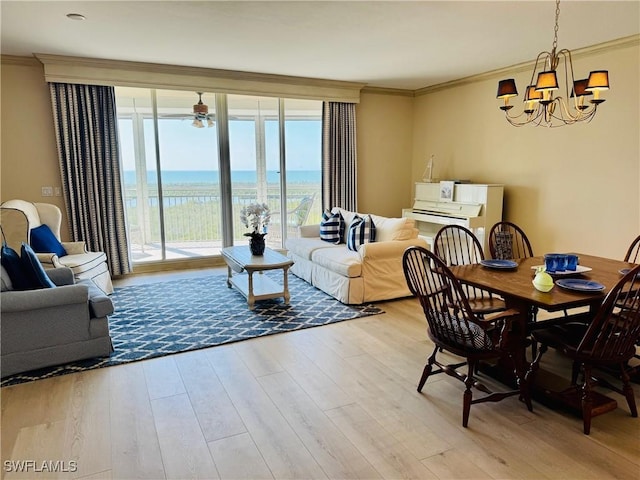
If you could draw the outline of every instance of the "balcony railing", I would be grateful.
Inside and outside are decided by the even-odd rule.
[[[213,255],[217,255],[222,247],[222,221],[220,195],[217,185],[205,184],[171,184],[163,186],[164,233],[167,259]],[[161,228],[158,190],[156,185],[149,184],[146,189],[137,189],[135,185],[125,185],[125,205],[129,230],[129,240],[133,261],[138,262],[162,260],[161,245]],[[240,212],[243,207],[257,201],[257,189],[255,185],[238,185],[234,183],[232,201],[234,244],[248,244],[248,239],[244,235],[248,230],[240,221]],[[307,196],[314,199],[304,223],[319,223],[321,215],[320,200],[320,185],[306,183],[287,187],[287,211],[294,211]],[[267,189],[267,202],[272,212],[272,216],[267,243],[271,248],[281,248],[283,240],[280,231],[280,195],[278,185],[269,185]],[[287,228],[287,236],[296,235],[296,228]]]

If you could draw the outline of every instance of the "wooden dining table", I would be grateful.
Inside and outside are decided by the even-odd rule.
[[[484,289],[503,298],[508,309],[517,309],[521,314],[521,321],[514,324],[512,334],[524,340],[528,333],[528,314],[534,306],[552,313],[580,307],[587,307],[593,315],[602,303],[607,294],[623,276],[620,271],[636,265],[618,260],[578,253],[581,270],[591,269],[582,273],[553,275],[556,282],[559,278],[578,278],[598,282],[606,287],[601,291],[591,292],[574,291],[556,285],[548,292],[537,291],[532,282],[536,271],[534,267],[544,265],[544,257],[539,256],[515,260],[517,267],[512,269],[489,268],[479,264],[460,265],[449,267],[460,282]],[[574,387],[567,387],[569,381],[542,369],[536,373],[535,385],[532,385],[532,393],[537,399],[554,406],[561,404],[579,413],[581,406],[579,394]],[[506,383],[512,384],[514,380],[511,366],[499,365],[486,370],[492,375]],[[594,408],[606,411],[617,408],[617,401],[596,392],[594,400]],[[552,322],[562,321],[562,317],[557,316],[545,321]],[[544,324],[545,320],[539,321],[535,324]],[[523,347],[523,354],[526,363],[526,354]]]
[[[515,260],[518,266],[512,269],[489,268],[479,264],[462,265],[449,267],[460,282],[478,287],[498,295],[504,299],[508,308],[515,308],[525,313],[530,306],[535,306],[546,311],[553,312],[580,307],[588,307],[592,310],[596,309],[602,302],[606,295],[622,276],[620,271],[625,268],[632,268],[633,264],[618,260],[578,253],[580,267],[586,267],[592,269],[583,273],[566,273],[554,275],[554,280],[561,278],[580,278],[597,282],[605,286],[604,290],[596,292],[583,292],[565,289],[555,284],[550,292],[542,292],[537,290],[532,283],[535,273],[535,266],[544,265],[544,257],[539,256]]]

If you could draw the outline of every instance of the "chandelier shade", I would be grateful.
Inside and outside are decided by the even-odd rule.
[[[500,81],[498,87],[497,98],[501,99],[518,95],[516,84],[514,79],[508,79]]]
[[[587,85],[586,89],[589,91],[604,90],[608,90],[609,86],[608,71],[603,70],[601,71],[592,71],[589,76]]]
[[[558,89],[558,82],[557,77],[555,71],[545,71],[539,73],[535,87],[535,90],[542,92]]]
[[[551,51],[541,52],[536,59],[529,84],[526,89],[524,99],[524,107],[521,113],[517,114],[512,111],[513,105],[509,104],[510,98],[518,95],[515,79],[499,80],[497,98],[503,100],[504,104],[499,107],[505,114],[506,119],[511,125],[518,126],[528,125],[555,127],[591,121],[596,113],[598,105],[606,100],[600,97],[600,93],[609,89],[608,70],[592,70],[587,79],[575,80],[570,49],[557,49],[558,25],[560,10],[560,0],[556,0],[554,38]],[[593,97],[585,103],[585,98]]]

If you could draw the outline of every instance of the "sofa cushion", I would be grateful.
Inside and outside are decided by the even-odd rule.
[[[350,250],[344,245],[340,245],[336,248],[320,249],[315,250],[311,256],[311,261],[318,265],[343,276],[351,278],[359,277],[362,272],[362,261],[360,255],[356,252]]]
[[[103,252],[85,252],[87,253],[70,255],[59,258],[59,262],[66,267],[71,268],[75,275],[91,270],[106,262],[106,254]]]
[[[417,237],[417,232],[414,219],[406,218],[395,218],[383,217],[371,214],[371,217],[376,226],[376,241],[380,242],[384,241],[399,240],[409,240]]]
[[[347,235],[347,246],[349,250],[357,251],[358,247],[366,243],[374,242],[376,238],[376,227],[371,218],[368,214],[364,218],[356,215],[349,228]]]
[[[51,280],[46,273],[36,254],[30,246],[22,242],[21,253],[21,257],[23,269],[29,282],[29,288],[35,289],[42,288],[55,288],[56,286]]]
[[[5,268],[9,278],[12,289],[21,290],[30,289],[30,282],[28,277],[25,272],[20,256],[15,250],[5,244],[1,249],[1,263],[4,270]]]
[[[51,230],[45,223],[35,228],[32,228],[30,234],[30,244],[34,251],[40,253],[53,253],[61,257],[65,256],[67,253],[63,246]]]
[[[339,207],[335,207],[331,210],[331,214],[340,213],[344,221],[346,228],[348,228],[352,222],[357,213],[355,212],[346,210]],[[363,216],[365,215],[361,215],[359,216]]]
[[[339,212],[332,213],[328,211],[323,211],[320,227],[320,236],[321,240],[334,244],[338,244],[342,242],[344,236],[345,224],[343,218]]]
[[[376,242],[395,240],[409,240],[418,237],[418,231],[415,227],[415,219],[400,217],[385,217],[373,214],[370,214],[372,220],[376,227]],[[356,215],[364,218],[365,214],[349,211],[338,207],[332,208],[332,213],[340,212],[345,222],[345,225],[349,226]]]
[[[341,249],[345,248],[344,244],[336,245],[323,241],[318,237],[313,238],[288,238],[286,241],[286,249],[291,252],[304,259],[311,260],[313,252],[319,249],[330,249],[337,248]]]

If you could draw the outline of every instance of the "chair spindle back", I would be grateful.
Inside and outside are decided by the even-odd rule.
[[[606,297],[580,343],[576,352],[582,356],[613,364],[622,362],[635,352],[635,345],[640,339],[640,264],[620,279]]]

